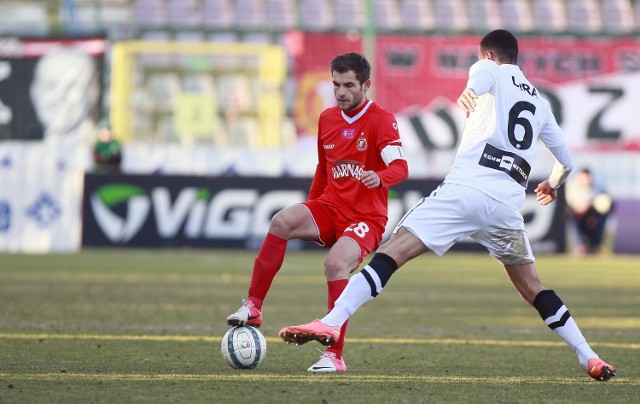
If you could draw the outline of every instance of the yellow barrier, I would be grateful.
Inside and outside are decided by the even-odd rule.
[[[122,41],[114,44],[112,52],[111,80],[111,123],[115,134],[124,141],[174,142],[185,143],[193,141],[218,144],[238,144],[265,147],[282,147],[281,127],[284,114],[283,88],[286,75],[286,54],[281,46],[257,44],[235,44],[162,41]],[[203,81],[194,88],[193,77]],[[163,87],[167,89],[164,93],[156,89]]]

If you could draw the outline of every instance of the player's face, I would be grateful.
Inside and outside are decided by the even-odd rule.
[[[332,75],[334,88],[334,94],[339,108],[346,112],[360,107],[364,102],[366,98],[366,92],[370,84],[370,80],[365,81],[362,85],[359,82],[354,71],[350,71],[343,73],[339,73],[334,71]]]

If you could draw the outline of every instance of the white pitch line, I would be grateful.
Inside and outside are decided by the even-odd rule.
[[[163,342],[167,341],[182,342],[220,342],[223,336],[208,336],[154,335],[114,335],[92,334],[52,334],[38,333],[34,334],[22,333],[0,333],[0,339],[22,339],[31,340],[44,339],[79,340],[100,340],[145,341]],[[378,344],[400,344],[447,345],[476,345],[544,347],[565,346],[564,342],[554,341],[529,341],[495,340],[461,339],[444,338],[440,339],[376,338],[348,338],[349,343]],[[640,350],[640,343],[620,343],[594,342],[590,345],[610,348]],[[266,337],[267,342],[272,343],[283,342],[280,338]]]
[[[530,376],[520,377],[508,376],[496,378],[495,376],[484,376],[475,377],[450,375],[444,376],[422,375],[361,375],[353,374],[309,375],[297,375],[273,373],[263,373],[257,370],[251,371],[238,371],[230,370],[229,373],[199,374],[102,374],[80,373],[0,373],[0,377],[22,380],[46,380],[50,381],[65,380],[133,381],[149,382],[160,381],[205,381],[209,382],[224,381],[282,381],[297,383],[316,383],[320,382],[333,383],[337,381],[365,383],[412,382],[442,383],[440,384],[462,383],[475,384],[479,383],[512,385],[517,384],[569,384],[584,383],[584,377],[548,377]],[[612,384],[619,385],[640,386],[640,379],[624,378],[617,378]]]

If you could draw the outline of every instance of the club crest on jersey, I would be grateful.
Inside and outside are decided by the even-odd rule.
[[[367,148],[367,139],[364,137],[362,137],[358,139],[356,145],[357,150],[361,152],[366,150]]]
[[[347,139],[353,139],[355,135],[355,129],[351,128],[346,128],[341,131],[342,138]]]

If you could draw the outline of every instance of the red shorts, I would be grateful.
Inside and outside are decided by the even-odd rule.
[[[319,230],[319,239],[317,242],[322,246],[331,248],[340,237],[345,236],[354,240],[360,247],[361,252],[360,263],[371,252],[377,248],[382,239],[385,229],[385,223],[368,218],[352,215],[342,210],[335,206],[319,200],[312,200],[301,203],[309,209],[316,224]]]

